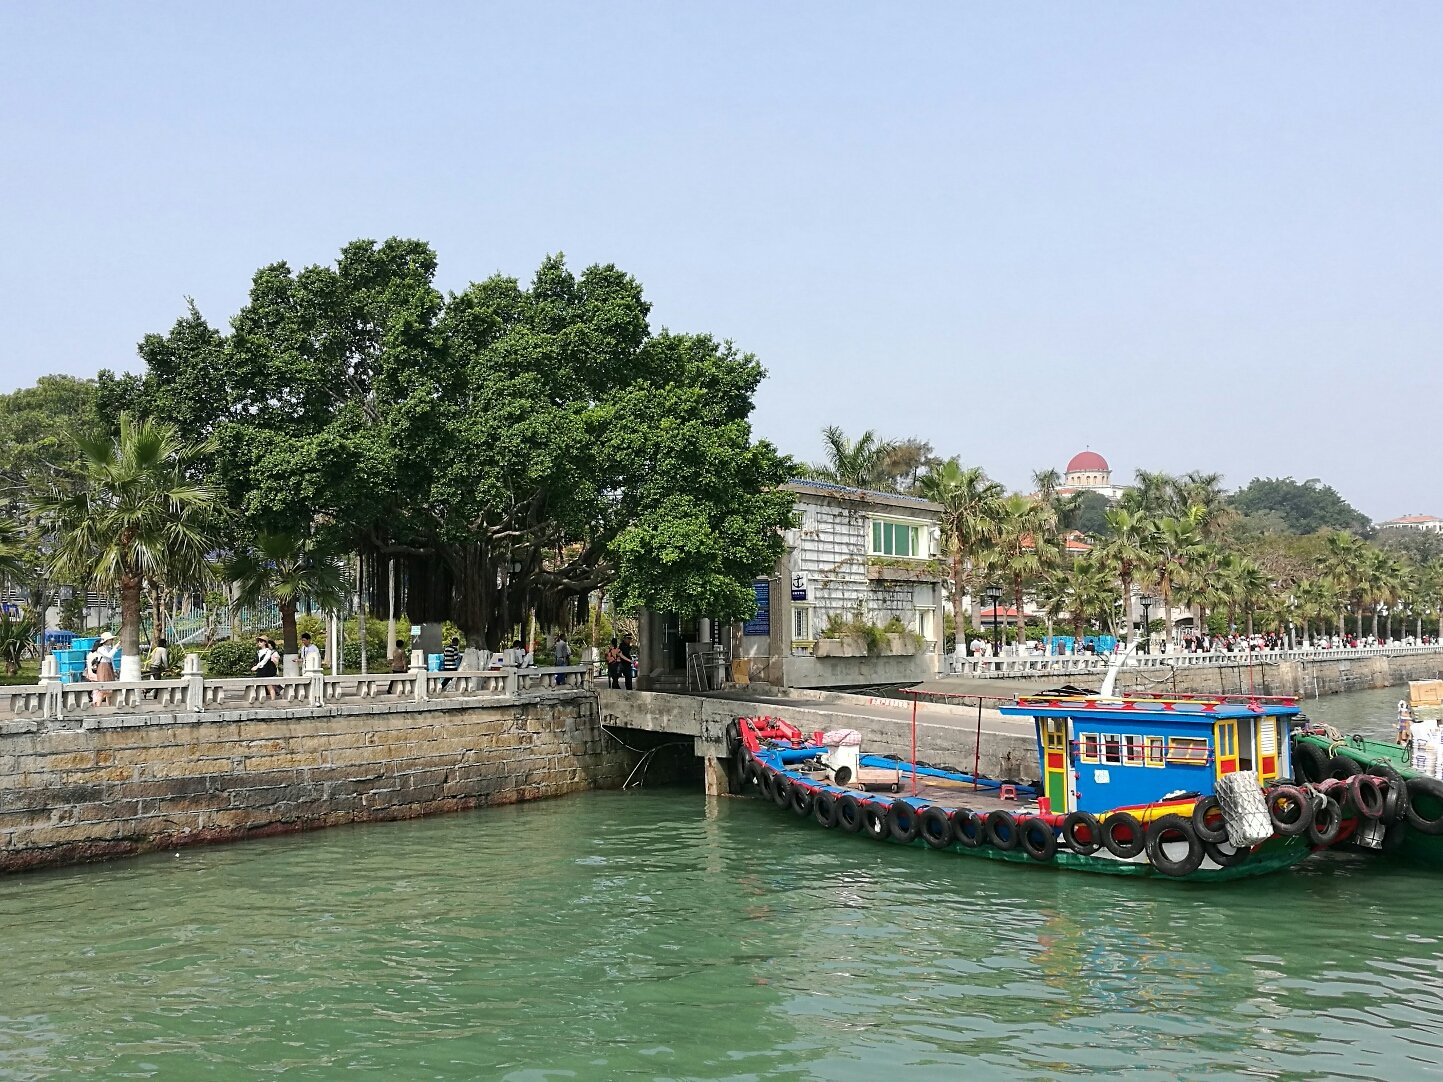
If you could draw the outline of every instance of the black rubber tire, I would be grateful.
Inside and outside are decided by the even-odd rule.
[[[1396,852],[1407,838],[1410,830],[1409,822],[1405,820],[1388,824],[1381,845],[1381,851],[1387,853]]]
[[[953,812],[951,818],[954,837],[960,846],[971,849],[981,847],[987,840],[984,821],[977,812],[965,808],[960,808]]]
[[[1286,837],[1300,836],[1308,830],[1313,818],[1313,803],[1307,792],[1296,786],[1280,785],[1268,791],[1266,795],[1268,813],[1275,831],[1280,835]],[[1297,808],[1296,818],[1289,818],[1283,809]]]
[[[1103,844],[1114,856],[1124,859],[1130,859],[1143,852],[1146,842],[1145,834],[1141,821],[1129,812],[1116,812],[1109,815],[1102,823],[1101,838]]]
[[[757,767],[757,785],[760,797],[768,801],[772,800],[774,779],[772,770],[768,767],[759,763]]]
[[[953,828],[951,818],[943,809],[936,807],[929,807],[920,814],[918,825],[919,834],[928,846],[935,849],[949,849],[954,843]]]
[[[999,810],[994,810],[987,815],[984,822],[988,842],[997,849],[1010,852],[1018,847],[1020,840],[1020,833],[1017,822],[1012,814]]]
[[[920,825],[920,813],[904,800],[896,799],[888,806],[886,815],[888,835],[901,844],[910,844],[917,839]]]
[[[793,784],[790,778],[779,773],[773,779],[772,795],[774,804],[780,809],[784,810],[791,807],[791,789]]]
[[[757,783],[758,778],[756,765],[753,759],[743,751],[739,756],[737,773],[739,789],[744,794],[749,792]]]
[[[1205,855],[1204,843],[1198,836],[1190,820],[1178,814],[1169,814],[1152,821],[1147,827],[1145,845],[1148,858],[1153,867],[1163,874],[1174,877],[1184,877],[1198,870]],[[1164,846],[1181,840],[1187,847],[1185,853],[1180,857],[1168,853]]]
[[[1030,858],[1039,862],[1049,862],[1055,857],[1058,846],[1057,837],[1052,826],[1039,816],[1033,816],[1022,822],[1018,829],[1020,845]]]
[[[1083,811],[1074,811],[1064,818],[1061,829],[1062,841],[1073,851],[1082,855],[1092,855],[1102,846],[1102,829],[1100,821],[1091,813]]]
[[[1221,816],[1221,804],[1215,796],[1207,796],[1198,801],[1194,806],[1190,818],[1194,831],[1202,842],[1218,844],[1229,840],[1226,828]]]
[[[863,821],[860,801],[853,795],[849,793],[843,795],[836,800],[836,811],[837,825],[844,831],[848,833],[857,833],[862,829]]]
[[[1336,754],[1329,758],[1327,776],[1340,780],[1346,780],[1363,771],[1362,765],[1350,756]]]
[[[1252,852],[1249,848],[1234,848],[1230,843],[1224,842],[1218,843],[1203,841],[1205,855],[1220,867],[1232,867],[1248,859]]]
[[[1381,818],[1385,808],[1385,800],[1384,791],[1377,778],[1369,774],[1364,773],[1353,776],[1349,784],[1349,792],[1352,804],[1363,818],[1373,820]]]
[[[811,815],[814,796],[813,791],[803,785],[794,782],[791,793],[791,808],[798,817],[807,817]]]
[[[1300,781],[1320,782],[1327,776],[1328,758],[1324,751],[1315,745],[1301,740],[1294,740],[1291,746],[1294,777]]]
[[[1443,783],[1429,777],[1414,777],[1407,780],[1406,785],[1408,800],[1407,821],[1412,829],[1431,836],[1443,835]],[[1438,809],[1435,817],[1428,813],[1433,808]],[[1418,808],[1420,798],[1424,803],[1424,809]]]
[[[822,789],[817,791],[814,795],[812,803],[812,815],[818,824],[829,829],[837,826],[837,798],[827,790]]]
[[[1331,796],[1327,796],[1320,807],[1316,810],[1308,827],[1307,834],[1310,843],[1318,847],[1326,847],[1331,845],[1337,840],[1343,824],[1343,815],[1341,805]]]
[[[874,840],[881,841],[885,840],[889,835],[887,819],[888,808],[871,801],[866,801],[861,804],[862,833]]]

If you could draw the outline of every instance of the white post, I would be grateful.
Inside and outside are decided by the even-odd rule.
[[[303,675],[310,680],[309,696],[311,707],[319,707],[324,705],[324,682],[325,676],[320,657],[316,655],[309,655],[306,659],[306,665]]]
[[[427,684],[428,677],[425,654],[423,650],[418,649],[411,651],[410,672],[415,679],[415,690],[414,699],[419,702],[427,700],[429,695]]]
[[[64,684],[59,678],[58,663],[53,655],[47,654],[42,659],[39,683],[45,690],[41,716],[47,718],[60,716],[60,697]]]
[[[332,633],[328,637],[328,644],[333,644],[331,650],[331,662],[332,676],[339,676],[341,672],[343,644],[342,640],[343,624],[343,617],[338,613],[333,612],[331,616],[332,624]]]
[[[201,669],[201,659],[198,654],[190,653],[183,656],[182,676],[187,682],[186,696],[188,708],[194,712],[202,712],[205,708],[204,681]]]

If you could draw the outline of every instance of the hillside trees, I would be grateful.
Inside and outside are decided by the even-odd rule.
[[[1227,502],[1232,509],[1245,515],[1268,514],[1276,516],[1295,534],[1309,534],[1325,529],[1361,532],[1370,528],[1371,523],[1367,516],[1350,505],[1330,486],[1315,478],[1300,483],[1290,477],[1280,478],[1255,478],[1246,486],[1231,495]]]

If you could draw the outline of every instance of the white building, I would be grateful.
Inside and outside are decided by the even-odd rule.
[[[799,525],[788,533],[789,551],[768,581],[757,583],[759,602],[764,593],[768,604],[765,616],[738,627],[734,657],[749,659],[750,678],[780,686],[821,688],[909,682],[930,678],[940,669],[945,571],[939,548],[941,507],[920,498],[854,489],[819,481],[797,480],[782,486],[795,495]],[[861,649],[854,636],[827,636],[828,625],[851,620],[882,628],[896,619],[908,634],[885,639],[872,651]]]
[[[1443,518],[1430,515],[1416,514],[1401,517],[1378,524],[1380,529],[1413,529],[1432,532],[1443,532]]]

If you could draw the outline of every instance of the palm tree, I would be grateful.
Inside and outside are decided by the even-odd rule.
[[[870,428],[854,441],[850,440],[838,426],[827,426],[823,431],[826,459],[826,463],[807,465],[801,470],[806,477],[854,488],[886,491],[894,488],[894,478],[889,472],[889,460],[897,451],[896,443],[880,440]]]
[[[20,525],[13,518],[0,518],[0,578],[17,582],[28,580],[33,569],[26,557],[25,535]]]
[[[1199,526],[1202,516],[1201,508],[1191,508],[1181,517],[1168,516],[1159,520],[1148,538],[1147,549],[1151,572],[1159,588],[1166,622],[1166,640],[1169,645],[1173,643],[1174,627],[1172,604],[1173,583],[1180,574],[1185,574],[1190,564],[1201,556],[1203,543]]]
[[[1194,470],[1172,480],[1171,487],[1179,509],[1195,507],[1201,508],[1202,512],[1198,525],[1204,540],[1215,540],[1222,534],[1229,515],[1221,474]]]
[[[1267,576],[1257,564],[1247,557],[1242,557],[1235,560],[1228,584],[1239,606],[1243,609],[1246,620],[1246,633],[1250,639],[1254,632],[1254,616],[1259,606],[1268,596],[1273,589]]]
[[[192,479],[190,471],[204,447],[184,444],[174,426],[121,414],[116,436],[73,437],[80,459],[71,472],[58,475],[48,489],[34,498],[34,509],[45,530],[55,538],[47,573],[54,579],[119,591],[121,614],[122,680],[140,679],[139,641],[142,593],[147,579],[180,578],[201,571],[212,537],[209,515],[216,499],[211,487]]]
[[[1042,502],[1051,504],[1056,496],[1058,488],[1062,486],[1063,476],[1055,467],[1033,472],[1032,479],[1035,488],[1036,494]]]
[[[1052,508],[1034,498],[1019,494],[1012,494],[1003,499],[998,510],[997,530],[984,561],[991,575],[1006,580],[1011,586],[1016,615],[1014,642],[1021,643],[1025,636],[1023,601],[1028,585],[1041,579],[1053,562],[1057,551],[1049,536],[1053,521]]]
[[[1100,561],[1090,555],[1075,557],[1070,561],[1052,569],[1043,579],[1039,587],[1039,595],[1049,619],[1058,619],[1065,615],[1069,616],[1075,639],[1082,639],[1083,625],[1094,615],[1108,612],[1111,608],[1113,594],[1111,573]]]
[[[1338,633],[1340,637],[1344,632],[1344,617],[1347,601],[1359,588],[1365,544],[1361,539],[1343,531],[1334,531],[1325,537],[1322,568],[1338,588]],[[1362,605],[1360,600],[1356,618],[1355,634],[1361,636]]]
[[[930,470],[919,479],[919,490],[924,497],[942,507],[941,540],[950,565],[953,609],[960,643],[963,623],[962,599],[971,593],[972,580],[979,565],[984,547],[995,533],[999,510],[1004,491],[1001,485],[989,479],[980,467],[962,467],[954,456]]]
[[[1130,641],[1135,641],[1132,631],[1132,587],[1137,575],[1146,563],[1149,540],[1156,527],[1154,520],[1140,512],[1117,507],[1108,510],[1105,514],[1111,533],[1101,549],[1102,556],[1113,570],[1120,584],[1123,602],[1123,625]]]
[[[345,580],[333,555],[313,550],[295,533],[275,532],[258,534],[252,546],[233,557],[226,575],[236,586],[235,606],[253,606],[273,597],[280,611],[284,654],[291,657],[297,653],[296,617],[298,604],[308,598],[324,610],[337,608],[344,602],[346,591]]]

